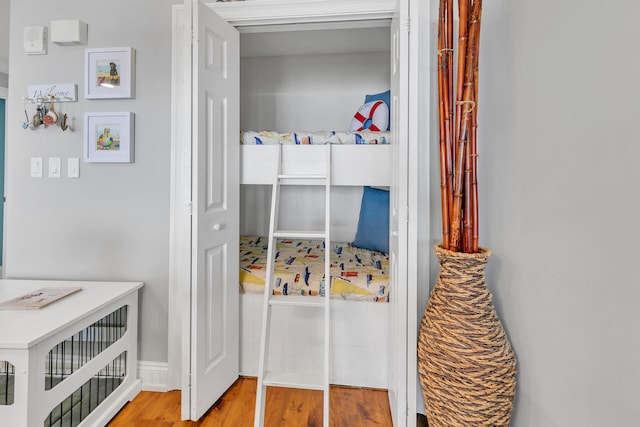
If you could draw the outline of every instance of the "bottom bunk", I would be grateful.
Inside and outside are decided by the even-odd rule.
[[[389,303],[388,254],[359,248],[350,243],[331,242],[331,341],[330,382],[334,384],[378,388],[388,388]],[[273,312],[270,342],[269,369],[305,372],[315,371],[323,365],[322,354],[323,330],[322,313],[298,307],[287,307]],[[256,236],[243,236],[240,240],[240,374],[252,376],[257,375],[260,350],[260,331],[265,281],[267,238]],[[276,251],[274,294],[314,296],[324,294],[324,244],[322,240],[287,239],[278,241]]]
[[[335,299],[381,302],[387,302],[389,297],[389,284],[388,271],[389,259],[387,254],[358,247],[348,242],[332,242],[330,251],[331,259],[331,296]],[[324,240],[288,239],[279,239],[276,245],[274,295],[324,296]],[[260,236],[240,236],[240,292],[245,293],[264,294],[268,238]]]

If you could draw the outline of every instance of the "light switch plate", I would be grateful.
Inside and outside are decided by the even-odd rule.
[[[48,177],[51,178],[60,178],[60,168],[61,164],[60,159],[59,157],[51,157],[53,158],[49,158],[48,165]]]
[[[30,167],[30,176],[33,178],[42,178],[43,176],[42,168],[43,164],[42,161],[42,157],[33,157],[31,158]]]
[[[67,173],[67,177],[72,178],[79,178],[79,158],[68,158]]]

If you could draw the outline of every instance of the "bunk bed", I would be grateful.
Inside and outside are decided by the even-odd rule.
[[[312,173],[318,168],[317,159],[323,150],[320,146],[327,143],[331,144],[331,156],[332,168],[331,179],[332,185],[370,186],[389,186],[391,182],[391,136],[389,132],[317,132],[313,133],[305,132],[278,133],[272,132],[242,132],[240,145],[241,169],[240,184],[271,184],[276,173],[274,169],[278,153],[278,145],[273,141],[280,141],[282,150],[283,174],[293,174],[305,172]],[[262,144],[251,143],[251,138],[261,140]],[[308,135],[331,135],[320,138],[313,138]],[[267,139],[256,136],[265,133],[271,137]],[[312,143],[298,143],[306,138]]]
[[[350,241],[336,241],[332,240],[330,251],[332,259],[332,343],[331,383],[380,388],[388,387],[387,373],[390,311],[389,306],[390,291],[388,250],[373,250],[356,246]],[[265,132],[243,132],[241,136],[240,157],[241,185],[268,185],[273,183],[276,175],[277,156],[281,153],[282,173],[290,175],[322,173],[322,164],[317,161],[325,152],[324,144],[331,144],[331,182],[333,186],[368,187],[389,187],[391,183],[391,136],[389,132],[293,132],[287,133]],[[240,237],[240,298],[241,374],[256,375],[260,341],[259,329],[264,288],[267,239],[262,236],[246,235]],[[324,248],[321,241],[292,240],[278,240],[276,262],[275,293],[291,295],[316,295],[323,292]],[[317,320],[301,311],[293,315],[297,322],[291,323],[291,314],[278,318],[275,312],[273,322],[280,322],[290,328],[290,333],[272,337],[270,362],[276,369],[293,364],[305,364],[297,359],[301,349],[315,345],[319,330]],[[373,225],[388,230],[388,194],[385,210],[387,220]],[[361,206],[359,225],[369,210]],[[322,363],[311,356],[307,364]],[[286,337],[296,334],[295,343]],[[299,184],[294,178],[288,184]]]

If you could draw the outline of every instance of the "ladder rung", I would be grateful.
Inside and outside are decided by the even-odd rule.
[[[323,231],[307,231],[279,230],[274,233],[274,237],[281,238],[308,238],[312,239],[314,238],[318,239],[322,239],[326,238],[326,233]]]
[[[315,180],[326,179],[327,177],[326,175],[322,174],[282,174],[278,175],[279,180],[280,179],[304,179]]]
[[[267,386],[281,387],[316,390],[324,390],[323,380],[322,375],[306,373],[294,373],[282,372],[266,371],[264,377],[263,384]]]
[[[285,306],[308,307],[324,307],[325,301],[324,303],[325,298],[320,296],[313,296],[291,295],[287,296],[281,295],[273,295],[269,301],[270,305],[275,306]]]

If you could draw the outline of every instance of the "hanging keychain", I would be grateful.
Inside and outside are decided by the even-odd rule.
[[[33,117],[32,126],[36,128],[42,125],[43,124],[44,108],[44,107],[40,98],[36,98],[36,112]]]
[[[25,112],[26,121],[22,123],[22,128],[26,130],[27,129],[28,129],[30,124],[30,120],[27,111],[27,100],[25,99],[23,99],[24,103],[24,114]]]
[[[65,131],[69,128],[68,121],[68,117],[67,113],[62,114],[62,105],[64,104],[59,104],[59,113],[60,119],[59,124],[61,131]]]
[[[55,112],[54,107],[54,98],[55,97],[51,96],[50,101],[50,105],[48,111],[43,116],[43,121],[45,125],[55,125],[58,121],[59,117],[57,113]]]
[[[37,107],[36,112],[33,117],[33,119],[32,126],[36,128],[42,125],[43,121],[42,120],[43,113],[42,112],[42,107]]]
[[[62,120],[60,124],[60,127],[62,131],[66,131],[68,128],[69,127],[67,123],[67,113],[63,114]]]

